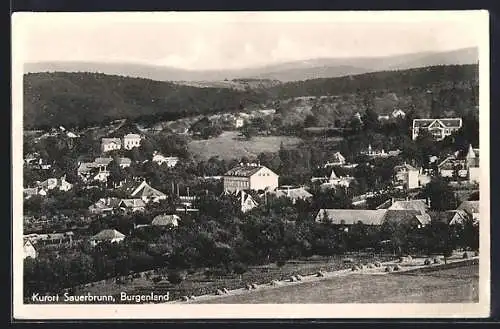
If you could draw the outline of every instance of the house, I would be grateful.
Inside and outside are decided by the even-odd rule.
[[[33,244],[38,245],[46,246],[49,245],[60,245],[73,242],[73,238],[74,234],[72,231],[61,233],[36,234],[32,234],[24,237],[28,238]]]
[[[391,198],[377,207],[376,209],[400,210],[408,210],[417,211],[421,213],[426,213],[429,208],[428,203],[427,205],[427,200],[423,199],[407,200],[409,199],[403,200],[398,200],[394,198]]]
[[[420,170],[406,163],[402,164],[404,165],[399,165],[394,167],[394,173],[395,171],[394,180],[395,185],[401,185],[407,189],[412,189],[420,187],[419,180]]]
[[[278,186],[278,175],[268,168],[259,164],[251,163],[245,164],[242,163],[226,172],[223,177],[223,181],[224,191],[234,192],[242,190],[253,190],[257,191],[266,190],[275,190]]]
[[[469,145],[469,148],[467,154],[465,158],[466,165],[468,172],[468,176],[469,182],[474,183],[479,183],[480,179],[479,154],[479,149],[476,149],[471,146],[473,145]]]
[[[345,165],[346,161],[345,157],[339,152],[335,152],[332,156],[331,161],[329,161],[324,165],[324,169],[325,168],[332,166],[340,166]]]
[[[320,209],[314,221],[321,223],[325,223],[326,222],[335,225],[341,226],[348,226],[353,225],[359,223],[366,225],[382,225],[387,210],[367,210],[345,209]],[[347,231],[345,227],[344,228]]]
[[[406,115],[406,113],[400,109],[394,109],[392,113],[391,114],[392,118],[404,118]]]
[[[117,163],[118,164],[120,168],[124,169],[125,168],[130,167],[131,163],[132,162],[130,158],[125,157],[121,157],[116,159]]]
[[[38,253],[32,242],[28,239],[24,239],[24,246],[23,244],[24,255],[23,259],[30,258],[34,259],[37,258]]]
[[[149,201],[157,202],[157,201],[166,199],[166,194],[158,190],[153,188],[147,184],[145,180],[141,182],[141,184],[129,195],[133,198],[140,198],[146,202],[151,202]]]
[[[177,157],[166,157],[159,153],[155,151],[153,155],[152,161],[156,163],[161,166],[162,164],[166,163],[167,167],[172,168],[176,166],[179,160],[179,158]]]
[[[107,197],[109,198],[102,198],[100,199],[92,205],[88,207],[89,212],[92,214],[98,214],[109,213],[113,212],[115,208],[118,208],[120,203],[121,199],[112,197]]]
[[[136,212],[141,212],[145,211],[146,203],[141,199],[136,198],[134,199],[121,199],[118,205],[119,208],[125,211]]]
[[[180,220],[179,216],[174,214],[168,215],[165,214],[161,215],[155,216],[151,224],[151,226],[164,226],[177,227]]]
[[[479,212],[480,204],[479,200],[475,201],[463,201],[456,210],[462,210],[466,212],[467,214],[472,215],[473,219],[475,220],[479,220]]]
[[[439,175],[442,177],[453,177],[456,173],[458,176],[458,171],[464,169],[465,167],[465,162],[462,160],[458,159],[454,156],[448,156],[442,161],[437,165]]]
[[[307,191],[304,187],[282,186],[276,189],[276,190],[272,192],[276,197],[284,197],[290,199],[294,205],[299,199],[302,200],[307,200],[313,197],[313,195]]]
[[[102,138],[101,141],[101,150],[103,153],[111,151],[118,150],[122,148],[122,144],[120,139],[118,138]]]
[[[345,188],[349,188],[352,183],[353,181],[354,183],[355,178],[350,176],[344,176],[338,177],[336,174],[334,169],[332,169],[331,173],[326,183],[321,184],[320,187],[322,189],[329,189],[338,187]]]
[[[46,192],[57,188],[61,191],[68,191],[72,189],[73,185],[65,180],[65,176],[64,176],[59,179],[55,178],[50,178],[38,184],[38,188],[43,190]]]
[[[245,122],[243,118],[235,118],[234,122],[234,126],[235,128],[239,128],[243,127]]]
[[[141,141],[141,136],[137,134],[128,134],[123,137],[123,145],[124,149],[129,150],[130,150],[135,147],[140,147]]]
[[[459,130],[462,126],[462,118],[443,118],[439,119],[414,119],[413,122],[412,135],[412,139],[415,140],[421,131],[425,130],[429,132],[433,137],[437,141],[441,140],[455,132]]]
[[[23,190],[23,194],[25,199],[28,199],[34,196],[38,195],[42,196],[46,196],[47,194],[46,190],[42,189],[38,187],[35,187],[31,188],[24,188]]]
[[[91,237],[90,241],[92,246],[96,246],[98,244],[102,242],[119,243],[123,241],[125,237],[125,235],[114,229],[107,229],[103,230],[97,234]]]
[[[426,213],[419,210],[409,209],[388,209],[385,214],[383,219],[383,223],[389,223],[402,224],[408,227],[417,228],[423,228],[431,223],[431,217]]]
[[[467,221],[468,215],[466,211],[462,210],[450,210],[445,213],[444,219],[448,225],[452,226],[455,225],[460,225]]]

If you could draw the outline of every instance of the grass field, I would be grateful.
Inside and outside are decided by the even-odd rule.
[[[313,282],[305,282],[297,285],[285,286],[279,288],[263,290],[258,290],[244,294],[220,297],[204,301],[202,303],[222,304],[281,303],[453,303],[478,302],[479,265],[466,265],[452,268],[422,271],[413,271],[383,275],[363,274],[356,274]]]
[[[214,156],[218,156],[222,159],[231,159],[245,157],[255,157],[262,152],[274,152],[278,151],[282,142],[287,147],[296,145],[301,141],[299,138],[284,136],[260,136],[254,137],[250,140],[245,140],[238,137],[238,132],[225,132],[219,136],[219,137],[207,140],[197,140],[189,142],[189,151],[193,154],[201,159],[208,159]]]

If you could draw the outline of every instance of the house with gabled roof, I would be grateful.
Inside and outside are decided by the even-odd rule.
[[[103,153],[116,150],[120,150],[122,147],[122,143],[120,138],[102,138],[101,141],[101,150]]]
[[[173,227],[177,227],[179,224],[180,218],[178,215],[174,214],[161,214],[163,215],[158,215],[155,217],[151,223],[151,226],[158,226]]]
[[[140,147],[141,142],[142,138],[139,134],[133,134],[132,133],[125,135],[123,138],[123,148],[127,150],[130,150],[135,147]]]
[[[143,202],[151,202],[149,201],[155,202],[166,199],[166,194],[154,188],[147,184],[145,180],[144,179],[141,183],[130,195],[133,198],[139,198],[143,200],[145,201]]]
[[[30,258],[34,259],[37,258],[38,253],[32,242],[31,243],[30,239],[25,238],[24,241],[23,247],[24,255],[23,259]]]
[[[111,197],[107,197],[109,198],[102,198],[90,206],[88,208],[89,212],[93,214],[97,214],[112,213],[115,209],[119,207],[121,200],[122,199]]]
[[[119,208],[125,211],[134,212],[141,212],[145,211],[146,203],[141,199],[136,198],[132,199],[121,199],[118,205]]]
[[[223,176],[224,191],[235,192],[242,190],[251,190],[260,191],[265,190],[272,191],[278,187],[278,175],[268,168],[259,164],[251,163],[244,164],[240,163],[239,165],[226,172]]]
[[[438,118],[434,119],[414,119],[413,122],[412,135],[412,139],[415,140],[418,136],[421,131],[426,130],[432,135],[435,140],[441,140],[455,132],[459,130],[462,126],[462,118]]]
[[[104,229],[97,234],[91,237],[90,239],[91,245],[95,246],[96,245],[102,242],[118,243],[122,242],[125,238],[125,235],[115,229]]]
[[[475,201],[464,201],[458,206],[456,210],[462,210],[473,217],[475,220],[479,220],[479,212],[480,204],[479,200]]]
[[[394,167],[394,182],[396,185],[400,185],[407,189],[412,189],[417,188],[421,185],[419,183],[420,169],[418,169],[405,162],[404,164],[400,165]]]
[[[366,225],[382,225],[387,210],[370,210],[348,209],[321,209],[316,216],[315,221],[319,223],[329,223],[335,225],[340,225],[344,226],[353,225],[359,223]]]
[[[285,185],[279,187],[271,193],[272,193],[277,197],[284,197],[290,199],[294,205],[298,200],[308,200],[310,199],[314,196],[303,187],[294,187],[289,185]]]

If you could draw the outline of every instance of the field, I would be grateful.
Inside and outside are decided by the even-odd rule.
[[[189,151],[193,154],[201,159],[208,159],[214,156],[218,156],[222,159],[231,159],[245,157],[251,158],[256,156],[262,152],[277,152],[279,149],[282,142],[286,148],[297,144],[301,141],[299,138],[284,136],[262,136],[254,137],[250,140],[240,139],[237,132],[225,132],[219,136],[219,137],[207,140],[197,140],[189,142]]]
[[[129,294],[148,294],[152,291],[159,294],[169,292],[170,296],[172,300],[178,300],[183,296],[211,294],[222,288],[232,289],[243,288],[247,284],[253,283],[258,284],[264,284],[274,280],[284,280],[293,275],[300,274],[304,276],[314,274],[320,270],[325,271],[334,271],[344,269],[349,269],[351,265],[342,263],[342,256],[323,257],[313,256],[312,258],[290,261],[280,268],[275,264],[271,264],[259,266],[252,266],[240,277],[235,274],[229,274],[221,276],[213,275],[206,275],[203,270],[197,271],[195,273],[189,274],[186,280],[177,285],[171,284],[166,279],[155,284],[142,273],[141,277],[126,282],[122,284],[118,284],[112,279],[94,283],[75,289],[75,294],[102,294],[118,296],[120,292],[127,292]],[[391,256],[366,255],[348,255],[360,263],[389,260]],[[161,275],[158,273],[152,273],[151,277]]]
[[[285,286],[273,289],[258,290],[244,294],[220,297],[204,301],[202,303],[223,303],[227,304],[266,303],[451,303],[478,302],[479,265],[475,264],[435,270],[418,270],[384,275],[364,274],[354,274],[344,277],[339,277],[313,282],[306,282],[296,285]]]

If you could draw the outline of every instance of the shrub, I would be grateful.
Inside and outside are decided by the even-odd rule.
[[[247,265],[243,263],[239,262],[235,264],[234,264],[232,269],[234,273],[241,275],[241,274],[245,273],[248,269]]]
[[[153,283],[157,283],[161,281],[162,281],[162,277],[160,276],[155,276],[151,278],[151,279]]]
[[[462,258],[464,259],[468,259],[469,258],[469,254],[466,252],[464,252]]]
[[[173,271],[168,274],[168,281],[173,284],[178,284],[185,280],[186,276],[186,274],[180,271]]]
[[[286,264],[286,260],[281,259],[277,261],[276,264],[277,266],[281,268],[282,267]]]
[[[424,265],[431,265],[432,261],[431,263],[431,260],[428,258],[424,260]]]

